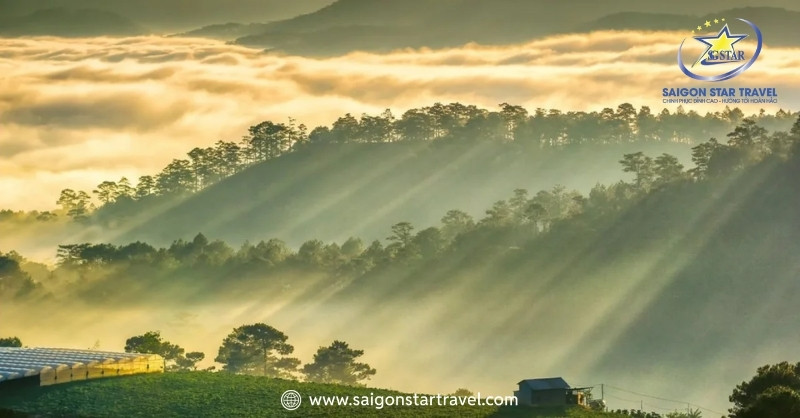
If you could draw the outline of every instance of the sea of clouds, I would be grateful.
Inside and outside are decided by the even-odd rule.
[[[343,114],[378,113],[389,107],[398,116],[407,109],[439,102],[458,101],[495,109],[503,101],[533,109],[538,107],[571,110],[598,110],[625,102],[661,109],[662,105],[661,87],[709,86],[686,78],[675,65],[677,46],[683,34],[650,32],[600,32],[551,37],[523,44],[503,46],[468,45],[443,50],[411,49],[384,54],[354,53],[329,59],[279,55],[205,39],[158,37],[65,39],[41,38],[0,39],[0,208],[25,209],[52,209],[61,188],[91,189],[101,181],[156,173],[173,158],[180,158],[194,146],[207,146],[219,140],[238,140],[249,126],[264,120],[286,122],[290,116],[309,126],[328,124]],[[779,105],[744,105],[746,113],[782,108],[799,109],[800,55],[796,49],[766,48],[758,62],[743,75],[719,87],[778,87]],[[684,106],[702,112],[722,110],[721,105]]]

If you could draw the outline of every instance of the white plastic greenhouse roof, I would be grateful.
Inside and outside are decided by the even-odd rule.
[[[133,353],[105,352],[101,351],[45,348],[8,348],[0,347],[0,382],[34,376],[40,376],[40,385],[46,385],[69,382],[76,380],[82,380],[131,374],[163,372],[163,358],[157,355]]]

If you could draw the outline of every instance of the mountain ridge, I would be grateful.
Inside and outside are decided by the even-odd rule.
[[[231,41],[240,45],[262,48],[293,54],[322,55],[337,55],[359,50],[381,52],[410,47],[430,47],[434,48],[453,47],[469,43],[492,44],[520,43],[545,36],[603,30],[690,30],[699,22],[721,16],[745,17],[757,23],[768,36],[772,45],[797,46],[800,30],[791,23],[800,19],[800,12],[782,8],[761,6],[725,9],[715,12],[696,15],[641,11],[624,11],[596,16],[591,8],[577,14],[568,9],[527,7],[519,10],[510,2],[505,9],[479,2],[456,12],[447,9],[430,12],[419,24],[388,24],[380,19],[373,21],[367,18],[354,22],[338,23],[324,19],[325,14],[311,14],[288,20],[265,25],[263,33],[244,36]],[[308,20],[319,22],[312,31],[308,26]]]

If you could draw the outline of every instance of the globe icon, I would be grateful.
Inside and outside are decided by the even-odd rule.
[[[300,407],[302,400],[301,395],[297,391],[291,390],[287,390],[282,394],[281,399],[281,405],[287,410],[292,411],[297,409]]]

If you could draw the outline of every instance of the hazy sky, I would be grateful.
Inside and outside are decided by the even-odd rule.
[[[45,8],[62,7],[77,9],[97,9],[110,11],[131,19],[150,29],[172,31],[189,29],[204,25],[231,22],[263,22],[294,17],[299,14],[312,12],[332,2],[332,0],[148,0],[0,0],[0,10],[11,15],[25,14]]]
[[[525,44],[499,47],[470,46],[443,50],[408,50],[387,54],[354,53],[343,57],[323,59],[271,55],[210,40],[149,37],[121,39],[98,38],[69,40],[54,38],[0,39],[0,178],[0,208],[27,209],[53,209],[59,191],[65,187],[90,190],[101,181],[156,173],[173,158],[182,158],[192,147],[209,145],[219,140],[239,140],[249,126],[264,120],[287,121],[290,116],[308,125],[328,124],[344,113],[377,113],[389,107],[398,115],[408,108],[441,102],[458,101],[493,108],[504,101],[529,107],[552,107],[577,110],[598,110],[625,102],[662,109],[661,87],[702,86],[682,75],[675,65],[676,48],[685,33],[635,33],[611,32],[552,37]],[[800,56],[797,50],[766,48],[758,62],[744,75],[718,86],[741,87],[779,87],[782,107],[798,110]],[[722,110],[722,105],[685,106],[700,112]],[[745,111],[750,113],[775,106],[746,104]]]

